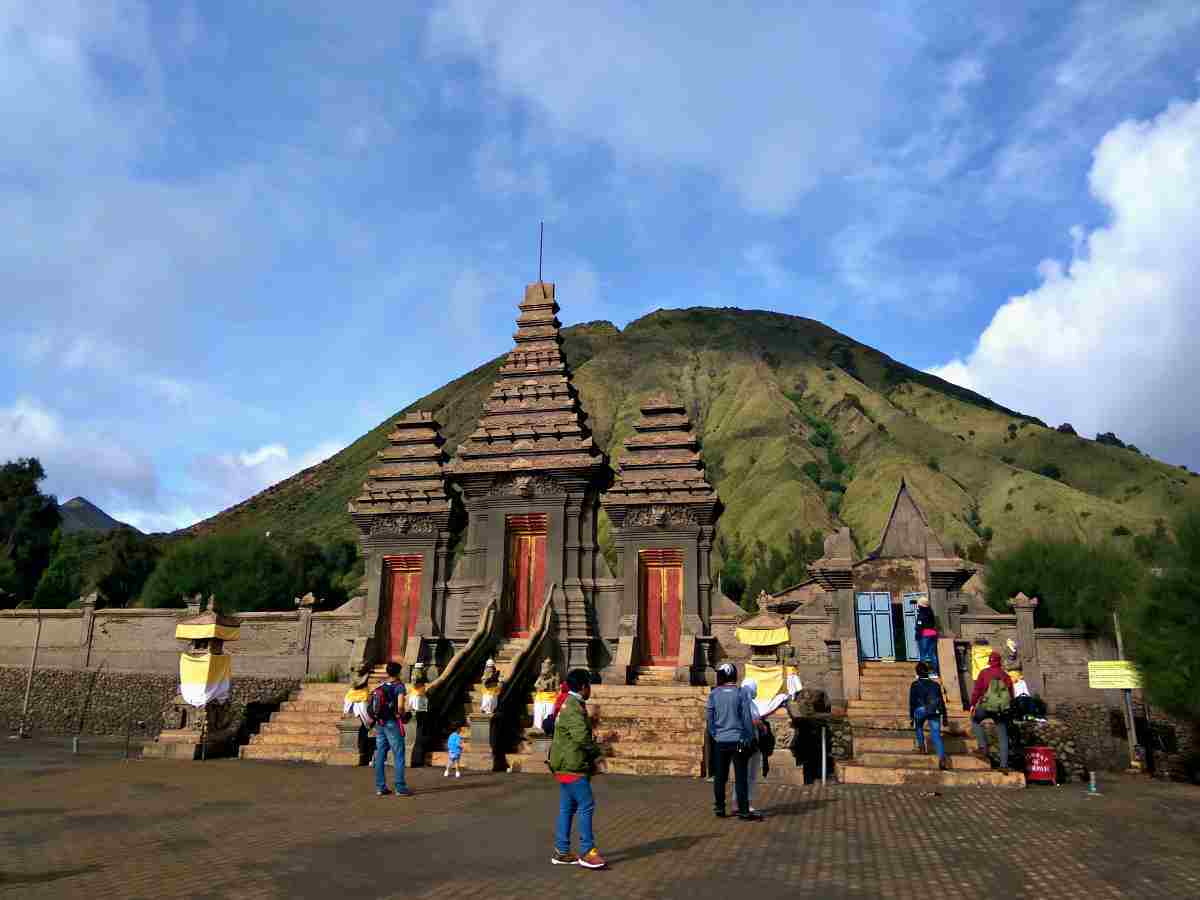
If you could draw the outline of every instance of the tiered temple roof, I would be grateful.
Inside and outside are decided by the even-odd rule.
[[[450,469],[456,475],[590,469],[605,466],[604,456],[593,440],[561,349],[562,340],[554,284],[540,282],[526,286],[524,299],[520,304],[515,343],[501,367],[476,429],[461,443]]]
[[[369,469],[368,477],[359,496],[349,502],[349,510],[357,523],[362,515],[401,514],[411,515],[449,513],[451,503],[445,484],[443,441],[438,424],[429,412],[415,412],[398,419],[388,437],[389,446],[377,453],[379,464]]]
[[[660,393],[641,406],[642,418],[635,426],[635,433],[624,442],[625,451],[615,483],[602,500],[605,506],[648,506],[668,504],[706,505],[715,506],[718,502],[717,495],[705,476],[697,442],[683,406]]]

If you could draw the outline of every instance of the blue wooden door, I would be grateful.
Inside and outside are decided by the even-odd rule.
[[[856,613],[860,658],[864,660],[876,660],[895,657],[891,604],[891,595],[885,592],[863,592],[856,595]]]
[[[916,602],[918,598],[925,595],[918,593],[905,593],[903,597],[903,623],[906,660],[915,661],[919,656],[915,633],[917,610]]]

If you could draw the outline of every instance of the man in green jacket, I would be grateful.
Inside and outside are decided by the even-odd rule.
[[[552,862],[556,865],[577,865],[594,869],[603,868],[606,864],[595,845],[592,824],[595,805],[590,782],[600,750],[593,737],[585,702],[590,698],[590,673],[585,669],[574,669],[565,677],[569,693],[557,715],[550,755],[550,768],[560,786],[560,806],[556,830],[556,846]],[[572,823],[577,812],[579,817],[580,855],[570,853]]]

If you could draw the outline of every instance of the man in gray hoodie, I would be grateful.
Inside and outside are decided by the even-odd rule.
[[[726,818],[725,795],[729,765],[732,760],[735,774],[735,790],[739,819],[746,821],[761,821],[762,816],[750,811],[748,796],[748,763],[754,738],[753,715],[747,695],[737,687],[737,672],[732,664],[724,663],[717,670],[717,686],[710,692],[706,706],[707,729],[715,745],[714,812],[718,818]]]

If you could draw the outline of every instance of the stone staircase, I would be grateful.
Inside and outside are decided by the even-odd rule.
[[[290,696],[240,751],[240,758],[300,761],[353,766],[358,762],[357,750],[339,750],[337,725],[343,714],[343,698],[350,684],[322,683],[306,683]]]
[[[636,671],[634,677],[634,683],[638,685],[675,685],[675,668],[670,666],[639,666]]]
[[[512,667],[517,657],[529,645],[529,638],[508,638],[499,645],[494,652],[492,658],[504,681],[510,677]]]
[[[939,786],[977,786],[1024,787],[1024,776],[1018,772],[1007,774],[992,770],[989,763],[969,754],[971,745],[969,712],[960,708],[953,698],[948,698],[949,723],[942,731],[950,771],[940,771],[926,731],[927,754],[916,751],[915,739],[908,713],[908,692],[914,676],[912,663],[865,662],[860,669],[861,699],[848,701],[847,715],[852,727],[855,758],[840,769],[840,779],[845,783],[895,785],[916,784]]]
[[[358,763],[358,749],[344,750],[338,748],[338,722],[343,718],[343,698],[350,684],[306,683],[291,695],[240,751],[241,758],[299,761],[355,767]],[[492,770],[492,760],[489,748],[472,750],[468,731],[463,730],[463,768]],[[427,753],[427,764],[445,766],[447,754],[443,740],[438,750]],[[369,684],[371,691],[387,677],[383,666],[378,666],[372,673]],[[411,752],[411,741],[406,749]]]
[[[605,750],[598,766],[601,772],[614,774],[700,776],[702,769],[704,729],[704,711],[708,688],[669,683],[622,685],[593,685],[588,710],[594,718],[593,735]],[[527,734],[514,753],[508,755],[509,767],[515,771],[527,771],[535,774],[547,772],[545,752],[537,752]]]

